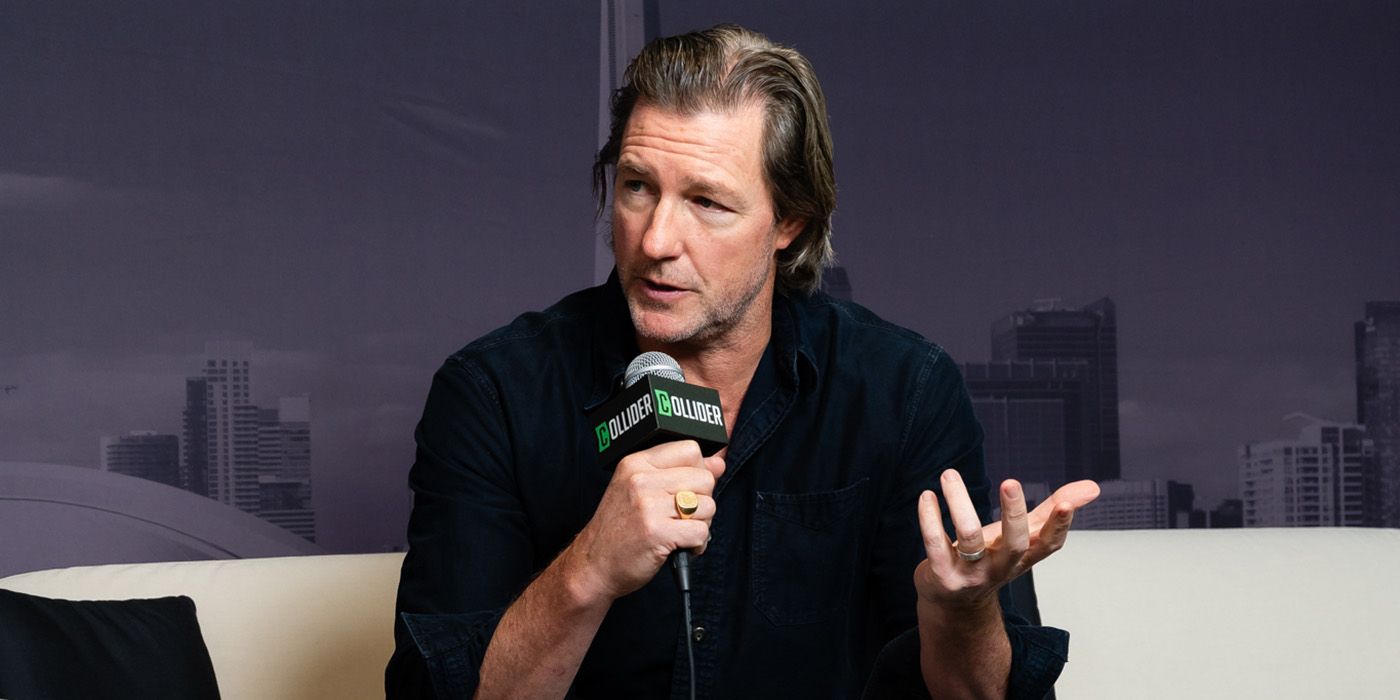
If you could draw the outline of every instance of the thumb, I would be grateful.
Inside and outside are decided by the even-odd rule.
[[[725,472],[726,466],[724,459],[719,455],[716,455],[704,458],[704,465],[711,473],[717,479]]]

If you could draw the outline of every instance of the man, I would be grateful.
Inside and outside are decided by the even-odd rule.
[[[815,292],[830,255],[830,216],[836,200],[824,100],[810,65],[798,54],[739,27],[723,27],[653,42],[634,60],[615,99],[611,137],[594,168],[601,196],[611,190],[615,273],[606,285],[574,294],[543,313],[526,315],[454,354],[436,375],[417,434],[418,454],[410,479],[416,495],[398,601],[397,648],[387,673],[389,696],[496,697],[687,697],[692,676],[701,697],[883,697],[895,692],[938,697],[1042,696],[1065,661],[1065,633],[1026,625],[999,606],[1001,587],[1063,544],[1073,511],[1098,495],[1090,481],[1067,485],[1029,515],[1018,483],[1009,480],[998,489],[1004,519],[983,527],[991,500],[981,460],[981,435],[955,365],[940,348],[859,308]],[[587,411],[608,399],[629,359],[651,349],[676,357],[689,382],[717,389],[731,440],[725,452],[706,458],[692,441],[665,444],[626,457],[610,472],[598,467]],[[679,594],[662,564],[677,549],[692,550],[694,623],[684,628]],[[685,490],[699,496],[693,515],[677,507]]]

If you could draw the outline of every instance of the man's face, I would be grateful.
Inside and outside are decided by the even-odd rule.
[[[806,222],[790,220],[776,223],[770,194],[763,175],[763,108],[749,103],[731,112],[705,112],[684,116],[641,103],[634,108],[622,138],[614,190],[613,245],[619,276],[638,335],[661,343],[720,342],[754,330],[766,331],[775,275],[775,252],[789,246]]]

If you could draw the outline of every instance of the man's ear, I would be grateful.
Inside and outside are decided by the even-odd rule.
[[[776,250],[784,250],[791,245],[794,240],[805,230],[808,220],[805,218],[788,218],[782,220],[777,223]]]

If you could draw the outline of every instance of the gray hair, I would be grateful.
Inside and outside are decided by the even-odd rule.
[[[831,219],[836,197],[831,138],[824,96],[810,62],[795,50],[775,44],[761,34],[729,23],[711,29],[650,41],[627,67],[623,85],[612,97],[610,139],[597,155],[592,173],[600,217],[606,208],[610,169],[616,166],[627,121],[638,102],[683,114],[732,110],[750,100],[760,100],[765,112],[764,137],[764,169],[777,221],[806,218],[806,226],[788,247],[777,254],[777,282],[781,289],[808,295],[819,289],[823,269],[832,264]]]

